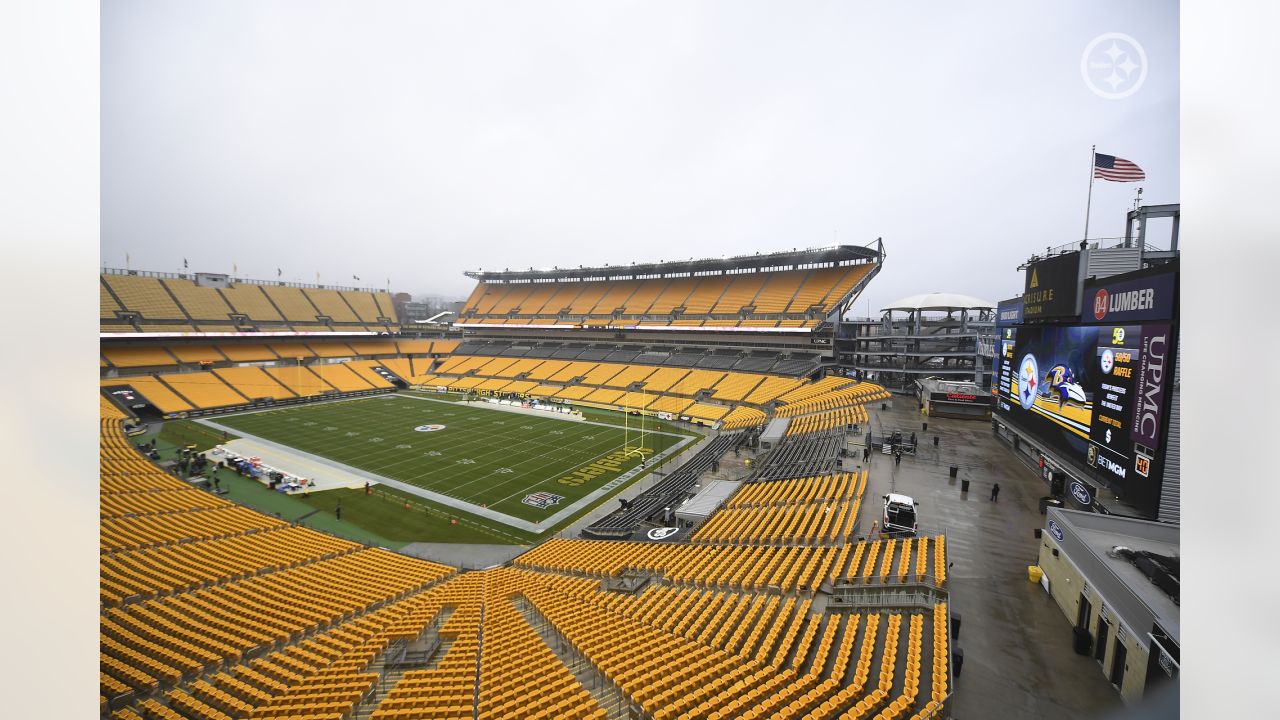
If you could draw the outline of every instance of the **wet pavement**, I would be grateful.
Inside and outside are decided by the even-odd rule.
[[[882,496],[890,491],[910,495],[917,501],[920,535],[947,534],[951,612],[961,614],[960,636],[956,646],[964,650],[964,662],[951,711],[960,720],[983,718],[1097,718],[1122,707],[1118,692],[1109,685],[1096,661],[1072,652],[1072,625],[1041,586],[1028,582],[1027,566],[1037,563],[1038,544],[1033,531],[1044,523],[1037,501],[1048,492],[1047,484],[1008,447],[994,437],[990,421],[923,418],[914,398],[895,398],[894,405],[883,411],[878,402],[869,408],[870,430],[878,435],[900,429],[905,437],[916,431],[920,446],[916,456],[905,455],[897,466],[891,456],[872,452],[870,479],[860,514],[859,533],[869,533],[883,506]],[[852,465],[860,466],[864,435],[850,438]],[[993,483],[1001,485],[997,502],[990,499]],[[962,491],[964,480],[969,480],[969,492]],[[949,477],[954,464],[958,476]]]

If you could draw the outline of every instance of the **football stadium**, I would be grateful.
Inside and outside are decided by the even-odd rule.
[[[986,383],[996,412],[978,420],[933,418],[918,395],[890,393],[840,358],[856,330],[843,318],[887,261],[883,242],[700,260],[591,268],[466,273],[476,286],[448,322],[408,321],[386,290],[108,268],[100,274],[101,385],[100,706],[105,718],[230,718],[941,718],[996,711],[1006,699],[960,683],[965,649],[1000,668],[990,638],[1020,623],[1042,623],[1062,648],[1098,654],[1105,673],[1053,665],[1068,693],[1097,686],[1076,708],[1097,711],[1177,676],[1176,556],[1176,474],[1161,444],[1176,443],[1176,398],[1140,386],[1156,334],[1176,328],[1176,237],[1172,253],[1092,246],[1031,259],[1024,269],[1037,288],[1053,283],[1060,307],[1020,305],[1020,317],[967,330],[1001,336]],[[994,558],[987,509],[969,509],[994,478],[1027,507],[994,553],[1021,558],[1035,584],[972,582]],[[1150,456],[1142,476],[1165,484],[1099,481],[1095,472]],[[1164,573],[1157,588],[1103,574],[1115,562]],[[1107,559],[1107,539],[1124,532],[1132,541],[1144,563]],[[982,612],[997,593],[1013,593],[1018,621]],[[1148,429],[1141,451],[1092,431]],[[1125,292],[1156,293],[1159,301],[1115,305],[1109,318],[1102,299]],[[1149,429],[1128,398],[1146,398],[1163,416]],[[1125,388],[1095,377],[1098,363]],[[1047,591],[1066,618],[1036,599]]]
[[[15,717],[57,717],[61,690],[101,720],[1048,720],[1178,716],[1181,697],[1182,343],[1181,185],[1181,129],[1218,127],[1192,114],[1181,127],[1178,6],[1118,3],[927,7],[860,3],[501,3],[324,0],[214,3],[119,0],[99,6],[93,180],[99,298],[97,398],[84,369],[32,333],[11,333],[15,456],[35,468],[14,472],[10,559],[40,575],[12,590],[38,607],[14,614]],[[75,262],[20,228],[11,281],[35,282],[9,303],[14,321],[92,343],[66,316],[92,309]],[[1245,702],[1259,715],[1266,663],[1213,656],[1193,633],[1194,660],[1255,681],[1215,688],[1210,703]],[[1226,439],[1267,437],[1232,412],[1196,414],[1214,459],[1264,453]],[[1250,577],[1225,569],[1266,542],[1231,538],[1206,556],[1223,588],[1269,582],[1268,563],[1249,560]],[[1223,536],[1255,522],[1262,497],[1218,485],[1213,499]],[[81,562],[98,565],[96,606],[91,575],[39,559],[80,531]],[[53,629],[91,645],[96,622],[99,688],[73,675],[80,654]],[[18,144],[59,104],[56,83],[19,115]],[[1241,294],[1208,298],[1224,328],[1261,286],[1239,279]],[[1250,624],[1268,614],[1251,604],[1212,616],[1212,634],[1229,638],[1228,619]],[[1202,231],[1196,271],[1237,231],[1225,224]],[[62,205],[12,196],[5,207],[62,221]],[[1206,175],[1196,180],[1243,209],[1251,195]],[[40,419],[81,401],[84,422],[50,427]],[[41,165],[18,184],[82,182]],[[94,451],[99,485],[62,448]],[[1231,153],[1256,163],[1252,139],[1228,135]],[[1270,267],[1255,250],[1228,275]]]

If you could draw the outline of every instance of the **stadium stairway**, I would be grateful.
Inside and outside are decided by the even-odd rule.
[[[515,605],[526,621],[582,686],[590,692],[600,706],[604,708],[610,718],[624,716],[627,706],[625,698],[619,689],[605,678],[587,659],[583,654],[576,652],[545,618],[540,615],[526,597],[521,596],[515,599]]]

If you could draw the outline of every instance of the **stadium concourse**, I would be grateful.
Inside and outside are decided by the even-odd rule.
[[[637,267],[626,279],[599,268],[540,278],[484,274],[457,327],[411,333],[387,312],[380,293],[247,283],[228,278],[103,275],[101,470],[101,707],[104,718],[228,718],[942,718],[952,713],[954,681],[948,535],[941,531],[900,538],[877,535],[874,465],[856,462],[871,403],[889,405],[883,388],[832,373],[832,320],[847,308],[884,259],[877,245]],[[580,523],[583,539],[562,534],[521,550],[512,561],[482,570],[465,570],[344,538],[238,504],[153,463],[129,436],[136,427],[320,403],[416,391],[578,409],[700,428],[708,437],[616,511],[593,512]],[[672,520],[668,511],[723,480],[731,490],[699,521]],[[766,424],[779,429],[781,439],[769,450],[759,442]]]

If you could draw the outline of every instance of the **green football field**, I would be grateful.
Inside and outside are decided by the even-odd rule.
[[[642,427],[639,418],[616,414],[604,420],[592,413],[590,422],[576,422],[538,413],[518,413],[488,408],[482,403],[449,402],[398,395],[379,396],[221,417],[212,420],[245,435],[251,435],[379,475],[525,520],[540,521],[638,465],[641,456],[654,456],[692,435],[646,418]],[[556,504],[541,508],[522,501],[539,490],[564,497]],[[625,460],[618,455],[629,447]]]

